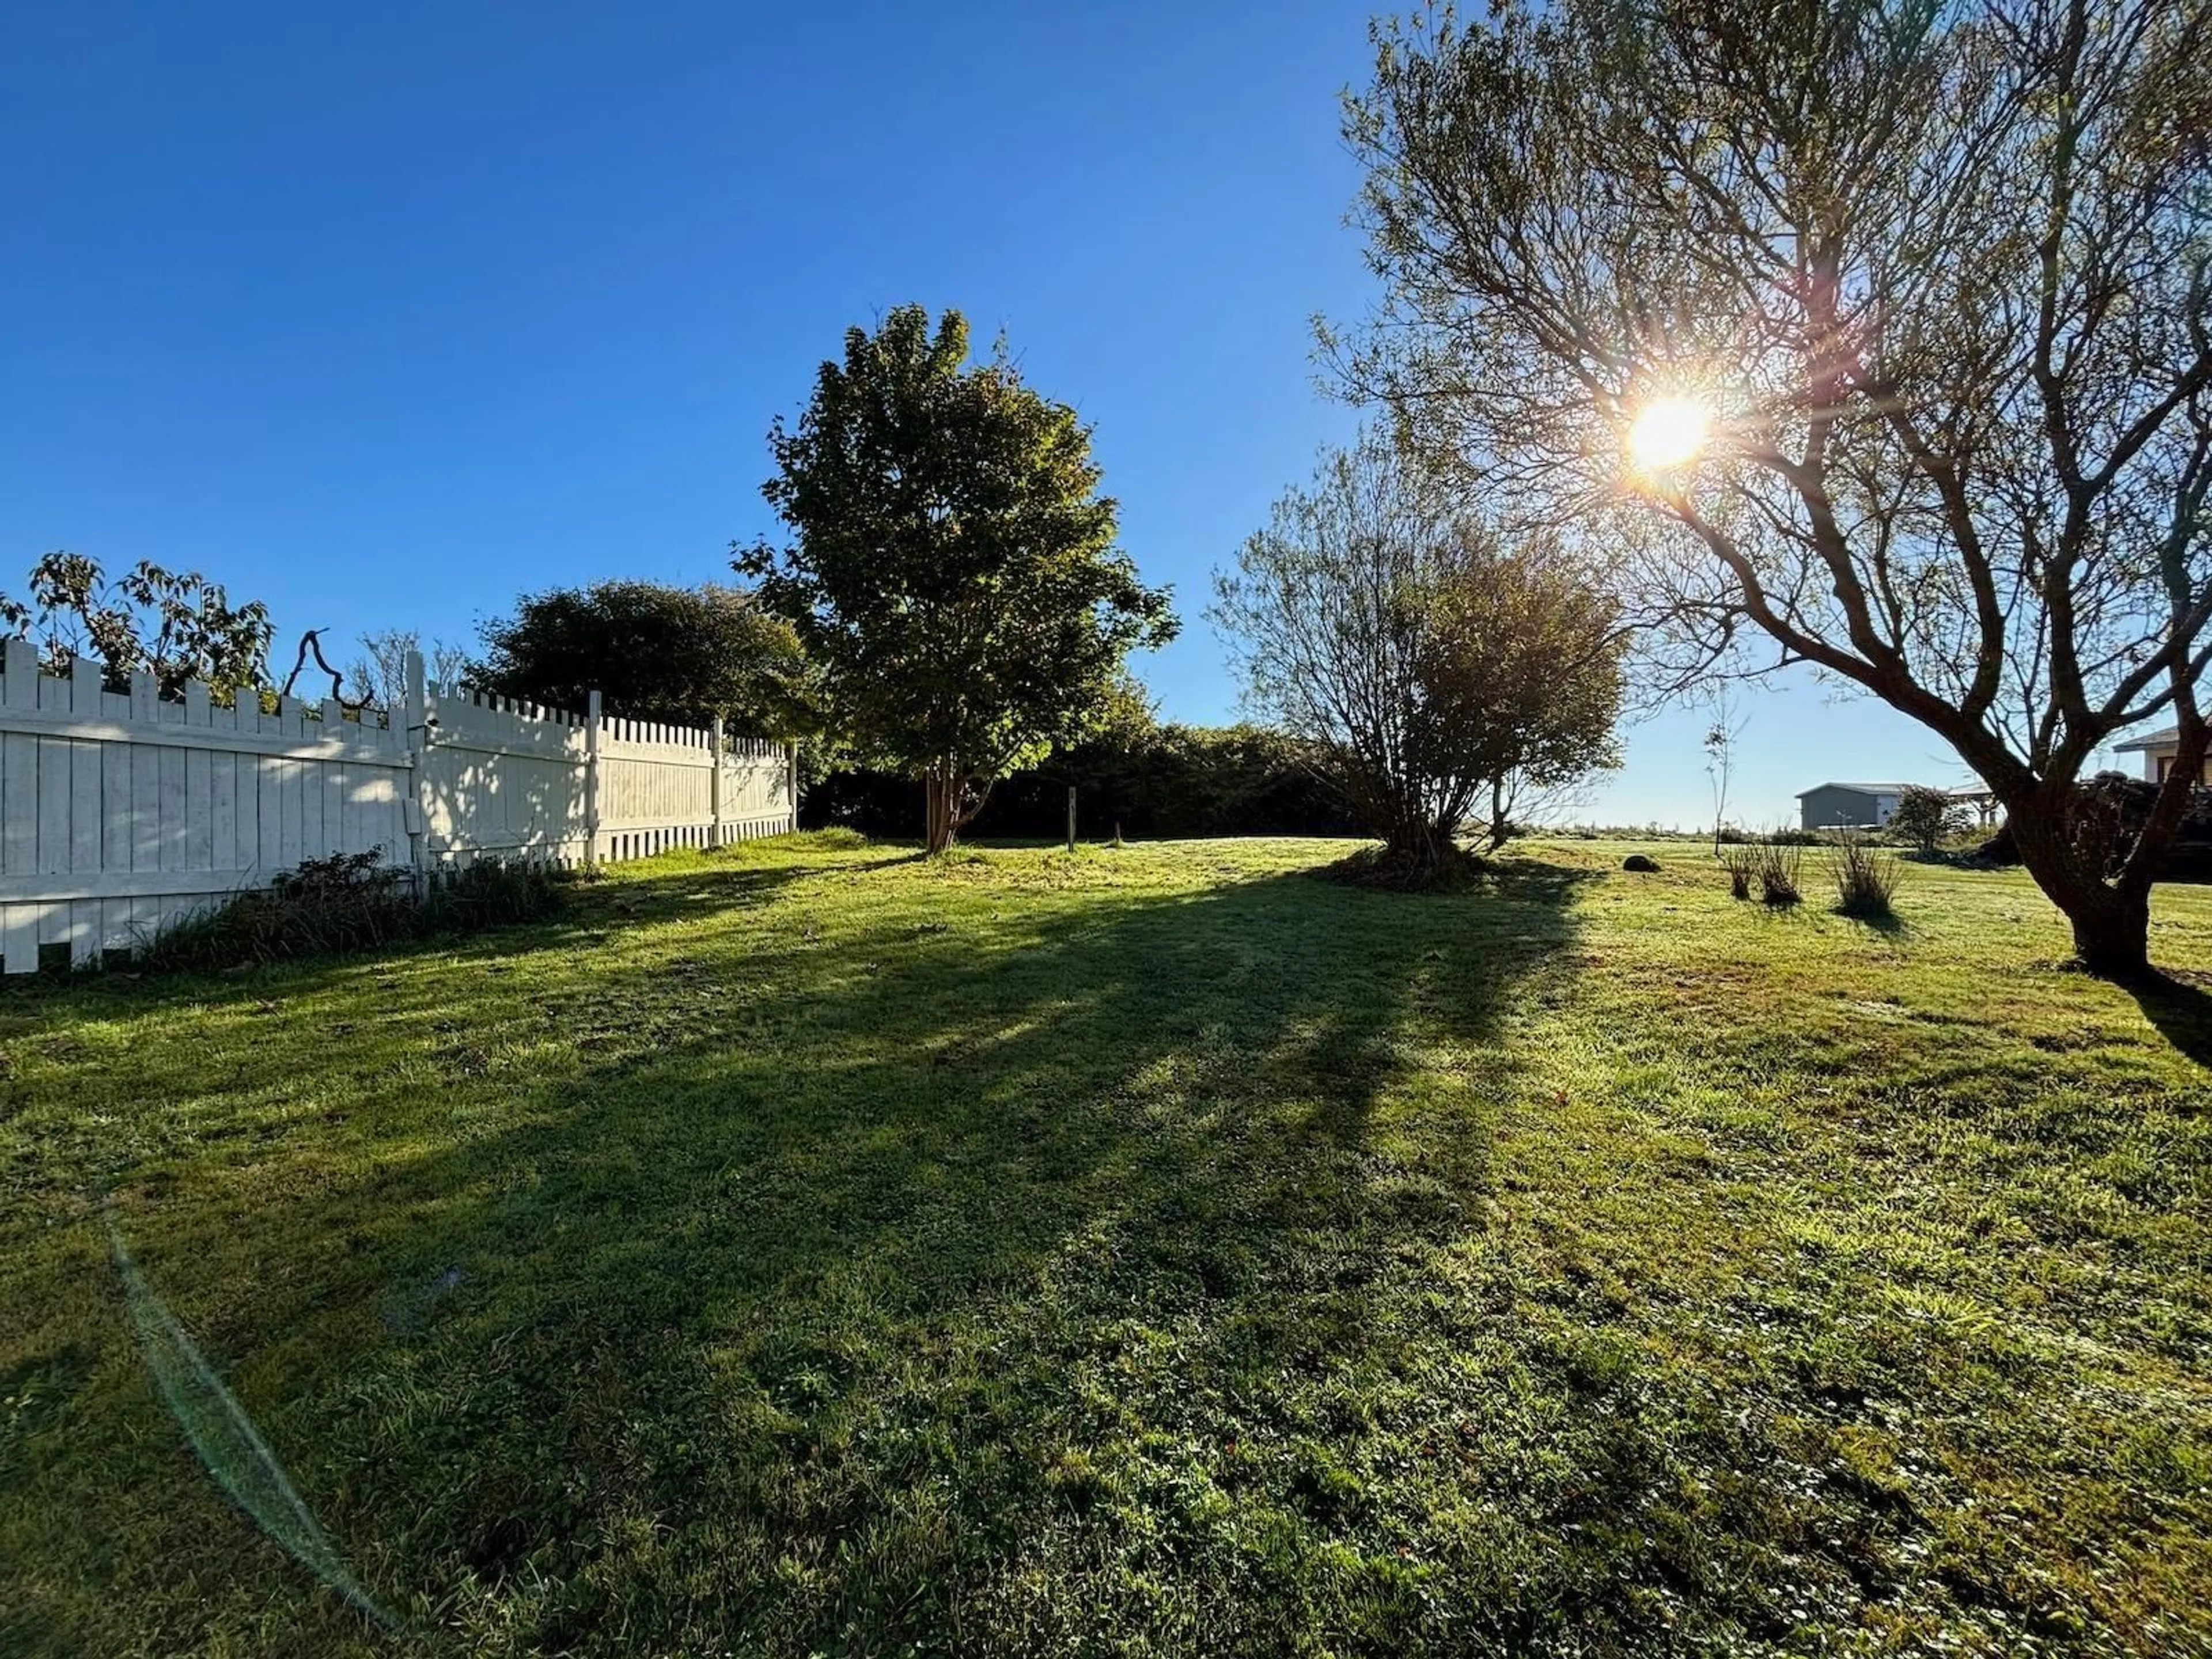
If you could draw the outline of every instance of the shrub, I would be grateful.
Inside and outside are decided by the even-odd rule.
[[[2104,772],[2079,786],[2075,793],[2076,821],[2072,835],[2076,845],[2088,850],[2107,875],[2115,875],[2146,823],[2158,792],[2158,785],[2119,773]],[[2212,882],[2212,788],[2196,789],[2156,878],[2167,882]],[[1973,852],[1975,856],[1996,866],[2012,866],[2021,862],[2009,818]]]
[[[417,908],[417,934],[466,933],[541,920],[556,911],[566,900],[569,873],[544,865],[489,858],[433,877],[424,900]]]
[[[1839,893],[1838,913],[1863,920],[1882,920],[1894,915],[1893,898],[1901,879],[1902,867],[1893,854],[1878,849],[1858,837],[1846,836],[1838,841],[1832,856],[1832,869]]]
[[[1942,790],[1918,785],[1906,786],[1886,827],[1891,833],[1908,840],[1923,853],[1933,853],[1945,840],[1965,830],[1970,819],[1965,807]]]
[[[1386,847],[1367,847],[1319,868],[1313,872],[1322,878],[1387,891],[1413,893],[1441,893],[1462,890],[1477,881],[1489,867],[1480,856],[1450,843],[1436,860],[1423,860]]]
[[[1358,833],[1356,822],[1315,774],[1311,746],[1267,728],[1249,726],[1211,728],[1169,724],[1095,738],[1000,781],[967,831],[976,838],[1060,839],[1065,833],[1066,788],[1078,787],[1080,834],[1091,837],[1118,823],[1125,837],[1136,840],[1247,835],[1347,836]],[[800,809],[801,827],[842,826],[887,838],[911,837],[921,812],[921,782],[888,772],[844,770],[830,774],[805,789]]]
[[[164,927],[135,953],[138,964],[155,971],[219,971],[305,957],[374,951],[426,935],[464,933],[538,919],[553,911],[562,897],[560,875],[546,867],[489,859],[438,874],[418,901],[410,872],[379,865],[380,849],[307,860],[276,878],[269,889],[243,892],[220,908],[189,916]]]
[[[1759,886],[1761,902],[1779,908],[1797,904],[1802,897],[1799,884],[1802,857],[1799,842],[1777,837],[1751,850],[1753,854],[1753,874]]]
[[[1722,866],[1729,876],[1731,897],[1739,900],[1747,900],[1751,895],[1751,888],[1759,869],[1763,849],[1754,845],[1730,842],[1721,856]]]

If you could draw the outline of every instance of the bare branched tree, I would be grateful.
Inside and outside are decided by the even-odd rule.
[[[1854,0],[1794,7],[1689,0],[1626,9],[1606,0],[1507,1],[1474,24],[1444,13],[1377,27],[1376,79],[1348,104],[1347,131],[1369,170],[1363,210],[1388,299],[1375,327],[1331,343],[1355,391],[1389,398],[1411,431],[1480,477],[1510,511],[1623,550],[1618,588],[1651,653],[1678,678],[1797,662],[1898,708],[1942,736],[2004,804],[2028,870],[2070,921],[2081,958],[2115,975],[2146,967],[2148,890],[2208,747],[2198,686],[2212,655],[2212,0]],[[2076,787],[2086,763],[2118,731],[2155,718],[2179,727],[2174,779],[2120,856],[2099,843]]]
[[[1748,723],[1748,715],[1738,714],[1733,684],[1724,678],[1715,684],[1711,692],[1712,718],[1702,739],[1707,773],[1712,789],[1715,809],[1713,846],[1715,857],[1719,856],[1730,796],[1737,743]]]
[[[369,707],[391,709],[403,702],[406,690],[405,660],[410,653],[420,652],[425,659],[427,680],[449,690],[468,680],[473,665],[466,649],[434,637],[426,645],[417,629],[388,629],[363,635],[360,639],[361,651],[346,667],[346,694],[351,701]]]

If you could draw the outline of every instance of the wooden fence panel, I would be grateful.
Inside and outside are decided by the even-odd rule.
[[[139,942],[153,932],[314,858],[376,850],[384,863],[425,872],[489,855],[575,866],[789,830],[795,823],[789,750],[761,739],[547,710],[471,692],[423,688],[415,663],[408,708],[352,719],[340,704],[222,707],[197,683],[175,699],[161,697],[149,675],[136,675],[128,693],[106,690],[96,665],[78,659],[66,677],[44,674],[29,644],[14,639],[0,655],[0,972],[31,972],[46,946],[61,947],[75,963]]]
[[[464,864],[479,856],[520,857],[568,867],[588,860],[589,848],[585,817],[586,732],[574,722],[511,711],[481,694],[432,687],[428,703],[428,719],[419,777],[426,854],[433,866]]]
[[[205,685],[189,684],[178,700],[157,697],[150,676],[137,676],[129,695],[106,691],[96,665],[78,660],[66,677],[43,674],[31,646],[9,640],[0,658],[0,970],[15,975],[38,967],[41,947],[61,946],[73,963],[137,943],[155,929],[270,879],[307,857],[380,848],[393,863],[407,857],[401,804],[410,795],[412,763],[403,733],[380,724],[301,719],[296,709],[275,719],[214,705]],[[334,817],[325,802],[351,805]]]
[[[761,739],[738,738],[717,759],[715,732],[612,717],[592,717],[522,706],[483,694],[433,688],[427,694],[428,736],[422,754],[424,835],[428,857],[434,864],[459,864],[483,855],[524,856],[565,866],[641,858],[679,847],[709,847],[753,836],[787,832],[795,825],[788,748]]]

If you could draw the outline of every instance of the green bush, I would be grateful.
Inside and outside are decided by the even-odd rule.
[[[242,892],[222,908],[183,918],[161,929],[133,954],[137,964],[152,971],[222,971],[299,958],[371,951],[425,936],[464,933],[539,919],[553,912],[564,899],[562,872],[517,861],[487,860],[438,873],[418,900],[410,872],[379,865],[380,849],[311,860],[277,877],[269,889]]]
[[[1924,854],[1932,854],[1947,840],[1965,831],[1972,819],[1966,807],[1942,790],[1916,784],[1905,787],[1887,827],[1890,833],[1912,843]]]
[[[1201,727],[1171,723],[1097,738],[1000,781],[965,835],[975,839],[1057,839],[1065,833],[1067,787],[1078,788],[1079,835],[1103,841],[1118,826],[1124,836],[1135,840],[1252,835],[1357,835],[1362,832],[1343,805],[1319,779],[1311,745],[1261,726]],[[846,827],[884,838],[911,839],[921,823],[921,784],[912,778],[864,769],[834,772],[805,789],[799,815],[801,828]]]

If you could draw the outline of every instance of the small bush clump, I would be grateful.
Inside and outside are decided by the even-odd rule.
[[[1858,837],[1847,836],[1838,840],[1832,856],[1832,869],[1839,893],[1838,913],[1863,920],[1881,920],[1894,915],[1893,897],[1901,879],[1902,868],[1894,854],[1878,849]]]
[[[1753,874],[1759,887],[1761,902],[1769,907],[1782,908],[1796,905],[1802,899],[1799,884],[1802,866],[1802,849],[1796,842],[1777,839],[1747,850],[1753,854]]]
[[[220,908],[186,917],[163,929],[134,953],[137,964],[153,971],[222,971],[304,957],[362,952],[434,934],[460,933],[539,919],[553,911],[563,899],[562,874],[544,866],[489,859],[434,875],[424,896],[417,899],[410,872],[380,865],[380,849],[307,860],[276,878],[269,889],[244,892]]]
[[[1731,897],[1739,900],[1748,900],[1759,864],[1761,849],[1754,845],[1736,843],[1728,845],[1721,858],[1722,866],[1729,876]]]

